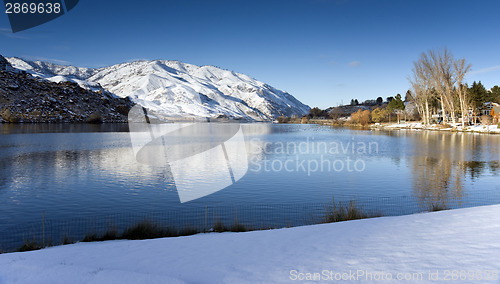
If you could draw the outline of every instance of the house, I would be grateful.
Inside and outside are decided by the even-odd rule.
[[[481,115],[491,115],[491,112],[494,107],[499,107],[500,105],[500,104],[492,102],[488,102],[484,103],[482,108],[481,109]]]
[[[492,108],[490,114],[493,118],[493,122],[495,123],[499,123],[500,121],[500,106],[495,106],[493,107]]]

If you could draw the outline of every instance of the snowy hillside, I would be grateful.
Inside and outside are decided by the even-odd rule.
[[[499,283],[500,245],[500,205],[495,205],[403,216],[379,218],[283,229],[242,233],[213,233],[182,237],[135,241],[124,240],[93,243],[81,243],[22,253],[9,253],[0,255],[0,283],[238,283],[407,283]]]
[[[306,114],[309,110],[308,106],[303,104],[291,95],[245,75],[211,66],[198,66],[175,61],[160,60],[150,61],[137,61],[96,69],[65,66],[39,61],[29,61],[17,58],[7,58],[13,67],[54,82],[69,81],[77,83],[82,87],[96,91],[102,88],[120,97],[129,97],[135,102],[166,116],[226,117],[256,120],[272,120],[281,115],[289,116]]]

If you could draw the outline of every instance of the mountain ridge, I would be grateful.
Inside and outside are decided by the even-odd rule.
[[[175,60],[142,60],[127,62],[99,68],[89,68],[61,65],[40,61],[30,61],[15,57],[6,58],[13,67],[29,73],[36,77],[40,77],[55,82],[70,81],[78,84],[82,87],[95,91],[106,91],[118,97],[130,97],[132,101],[166,117],[184,117],[188,116],[205,117],[224,117],[257,121],[262,120],[273,120],[280,116],[300,116],[308,113],[310,108],[288,93],[277,89],[269,85],[244,74],[222,69],[211,65],[198,66]]]

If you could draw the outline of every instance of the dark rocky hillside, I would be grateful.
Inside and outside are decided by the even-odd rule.
[[[0,122],[71,122],[90,123],[113,122],[126,122],[128,112],[133,104],[129,99],[118,98],[108,93],[99,93],[84,89],[74,83],[68,82],[56,83],[37,78],[13,68],[5,58],[0,55]]]

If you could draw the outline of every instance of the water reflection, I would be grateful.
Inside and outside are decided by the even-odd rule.
[[[413,179],[413,193],[422,209],[440,209],[461,206],[469,190],[473,181],[484,175],[497,175],[499,170],[499,145],[499,136],[476,135],[467,133],[445,133],[425,131],[417,134],[402,134],[413,136],[413,145],[415,152],[411,162]],[[486,188],[491,191],[495,188]]]
[[[67,133],[100,132],[128,132],[128,125],[124,123],[116,123],[94,124],[73,124],[45,123],[35,124],[31,123],[23,124],[16,124],[0,123],[0,135],[28,133]]]
[[[419,156],[414,158],[413,163],[414,168],[413,173],[414,190],[413,194],[417,197],[419,204],[423,209],[442,208],[448,208],[452,202],[461,202],[464,193],[463,178],[459,167],[454,166],[451,160],[443,157],[439,158],[429,157],[423,157]]]
[[[450,207],[475,204],[471,200],[479,200],[478,205],[499,202],[500,136],[421,131],[406,131],[376,132],[301,125],[243,124],[250,170],[240,181],[221,191],[181,206],[206,209],[206,205],[221,204],[235,206],[273,206],[277,204],[328,204],[334,196],[336,200],[367,199],[367,210],[375,209],[385,214],[393,207],[410,203],[415,206],[415,199],[422,210],[428,210],[433,206]],[[168,167],[154,166],[137,163],[128,133],[111,132],[101,133],[38,133],[48,131],[45,125],[40,125],[41,129],[35,133],[20,134],[28,128],[9,128],[8,135],[0,134],[0,226],[0,234],[3,225],[12,223],[23,224],[39,220],[42,210],[49,217],[66,219],[70,216],[78,216],[154,212],[181,208],[173,178]],[[331,170],[319,171],[310,174],[295,167],[295,162],[289,164],[294,171],[256,171],[256,165],[276,160],[285,166],[287,160],[300,160],[317,161],[322,165],[321,154],[327,160],[364,159],[367,168],[363,173]],[[278,151],[277,147],[288,142],[299,143],[318,145],[330,145],[333,141],[345,146],[352,142],[379,143],[375,153],[333,153],[321,146],[322,152]],[[206,180],[201,163],[193,163],[190,167],[194,173],[190,178]],[[401,196],[408,197],[405,204],[398,201]],[[412,208],[403,212],[410,213],[420,211]],[[386,204],[379,201],[383,198],[387,199]],[[254,220],[263,217],[255,215]],[[320,206],[318,212],[324,209]]]

